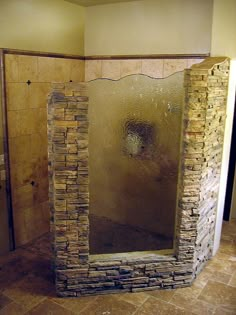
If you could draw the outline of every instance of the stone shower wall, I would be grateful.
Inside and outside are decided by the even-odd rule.
[[[184,119],[181,162],[179,180],[179,187],[175,251],[174,255],[160,255],[152,253],[144,255],[133,256],[129,254],[112,256],[89,257],[89,228],[88,213],[89,207],[88,184],[88,120],[87,116],[88,102],[86,84],[55,84],[48,103],[49,159],[51,226],[53,242],[57,295],[62,296],[77,296],[93,294],[102,294],[120,292],[134,292],[166,288],[173,288],[189,286],[192,282],[196,273],[210,256],[212,247],[212,240],[214,229],[221,157],[223,142],[223,135],[229,63],[227,59],[208,58],[205,62],[186,71],[186,103],[184,111]]]
[[[191,66],[191,69],[185,71],[185,79],[186,95],[184,115],[183,134],[182,158],[179,181],[179,191],[177,215],[177,223],[176,246],[179,260],[185,257],[193,259],[193,272],[197,273],[201,270],[205,263],[212,255],[214,232],[219,186],[225,122],[229,69],[229,60],[224,57],[220,58],[207,58],[203,63]]]

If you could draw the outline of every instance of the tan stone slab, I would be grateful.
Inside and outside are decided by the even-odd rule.
[[[12,200],[14,208],[17,209],[27,208],[33,206],[34,202],[33,195],[33,191],[34,189],[31,183],[27,183],[27,184],[18,188],[12,189]]]
[[[5,70],[6,82],[19,82],[19,78],[18,63],[18,55],[8,54],[6,54],[5,57]]]
[[[69,82],[70,78],[71,68],[71,59],[61,58],[54,58],[54,66],[53,81],[56,82]]]
[[[235,271],[230,280],[228,284],[231,286],[236,287],[236,271]]]
[[[32,134],[37,126],[38,118],[38,113],[37,109],[30,109],[26,110],[9,111],[8,116],[9,136],[10,138],[24,135],[28,135]]]
[[[164,301],[169,302],[170,300],[173,296],[175,292],[174,290],[156,290],[154,291],[146,292],[147,294]]]
[[[51,86],[50,83],[33,83],[28,86],[28,98],[29,108],[41,108],[39,107],[46,108],[47,106],[47,98],[50,91]]]
[[[29,184],[33,181],[35,176],[34,173],[34,166],[35,164],[30,161],[28,163],[27,161],[23,163],[11,164],[11,184],[14,190],[22,186]]]
[[[4,290],[4,294],[9,297],[14,301],[19,304],[24,308],[28,310],[32,309],[34,307],[45,299],[46,296],[52,294],[50,293],[54,290],[53,285],[53,283],[49,283],[48,281],[42,280],[44,279],[31,275],[29,275],[18,281],[12,284],[11,286]]]
[[[102,78],[106,78],[110,79],[117,80],[121,78],[121,69],[120,60],[103,60],[102,63]]]
[[[187,296],[189,299],[194,298],[196,298],[201,292],[202,290],[203,289],[197,286],[193,283],[190,287],[185,288],[181,288],[177,289],[178,294],[185,296]]]
[[[29,108],[29,86],[25,83],[7,83],[7,110],[9,111],[14,110],[18,110],[25,109]]]
[[[129,75],[136,74],[140,74],[142,71],[142,65],[141,60],[121,60],[120,69],[121,78],[122,77]]]
[[[77,121],[55,121],[54,124],[55,126],[62,127],[77,127],[78,124]]]
[[[140,292],[141,293],[128,293],[118,294],[117,296],[119,300],[125,301],[134,305],[134,306],[138,306],[138,307],[142,305],[148,298],[149,297],[148,294]]]
[[[199,315],[205,314],[210,315],[210,314],[214,314],[215,306],[204,301],[198,300],[199,299],[193,297],[190,299],[188,295],[179,294],[177,291],[173,296],[170,301],[170,303],[183,308],[191,313]]]
[[[141,73],[151,77],[154,78],[163,78],[164,62],[164,60],[160,59],[155,60],[149,59],[143,59],[142,62],[142,68]]]
[[[209,280],[207,284],[198,297],[198,299],[205,301],[214,305],[236,305],[236,288],[227,285],[214,281]]]
[[[70,78],[70,80],[77,82],[84,82],[85,80],[85,61],[81,60],[71,60]]]
[[[13,302],[9,304],[8,305],[1,309],[0,310],[0,315],[22,315],[26,314],[27,310],[27,308],[26,308],[20,304],[15,302]]]
[[[102,76],[102,61],[100,60],[88,60],[86,61],[85,62],[85,81],[90,81],[95,79],[103,77]]]
[[[168,314],[175,315],[190,315],[194,313],[192,313],[188,311],[166,302],[158,299],[153,298],[155,297],[150,297],[138,310],[135,314],[136,315],[164,315]]]
[[[53,301],[58,304],[71,311],[77,313],[83,310],[87,307],[91,305],[92,305],[92,303],[96,301],[97,297],[98,296],[91,296],[89,297],[68,298],[66,299],[57,298],[53,298]]]
[[[214,315],[235,315],[236,313],[236,306],[232,305],[224,305],[216,307],[216,309],[214,313]]]
[[[76,314],[55,303],[54,302],[49,300],[45,300],[28,312],[27,315],[40,315],[44,314],[57,315],[71,315]],[[78,313],[78,310],[77,311]]]
[[[22,136],[11,138],[9,140],[9,144],[10,162],[11,164],[22,163],[29,161],[32,157],[31,152],[31,140],[30,135],[24,135],[26,136]]]
[[[124,314],[128,315],[132,315],[137,309],[137,306],[122,300],[120,300],[115,296],[108,295],[106,296],[99,296],[92,304],[87,307],[82,311],[81,310],[81,315],[108,314],[124,315]]]
[[[36,56],[19,55],[18,57],[19,81],[22,82],[26,82],[29,80],[32,82],[37,82],[38,80],[38,57]]]
[[[4,308],[5,306],[12,302],[12,300],[6,296],[0,293],[0,309]]]
[[[164,59],[164,64],[163,77],[167,77],[177,72],[182,71],[187,68],[187,59]]]
[[[54,81],[55,66],[54,65],[54,58],[46,57],[38,57],[38,78],[39,82],[49,82],[49,83]]]

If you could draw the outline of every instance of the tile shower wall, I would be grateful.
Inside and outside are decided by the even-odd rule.
[[[93,80],[99,78],[106,78],[114,80],[117,80],[125,76],[133,74],[144,74],[151,77],[156,78],[164,78],[170,75],[183,70],[191,67],[194,64],[199,63],[204,60],[200,58],[196,59],[147,59],[111,60],[85,60],[85,81]]]
[[[84,81],[84,62],[79,60],[71,59],[6,54],[5,58],[6,76],[7,109],[11,181],[14,226],[16,246],[22,245],[49,230],[48,186],[47,135],[47,118],[46,101],[52,81]]]
[[[6,194],[6,173],[4,159],[4,147],[3,138],[4,140],[3,133],[3,123],[2,114],[1,93],[1,89],[0,92],[0,220],[1,224],[0,233],[0,254],[2,254],[8,251],[10,246],[9,241],[9,237],[8,216],[7,201]]]

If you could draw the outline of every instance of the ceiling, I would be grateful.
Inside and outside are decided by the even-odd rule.
[[[125,2],[138,1],[136,0],[65,0],[65,1],[77,4],[85,7],[92,6],[107,4],[116,3]]]

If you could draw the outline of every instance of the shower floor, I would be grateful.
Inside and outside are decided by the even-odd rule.
[[[94,215],[90,215],[89,219],[90,221],[90,254],[101,254],[120,253],[125,252],[146,251],[168,249],[173,249],[173,238],[169,238],[160,234],[151,232],[142,228],[129,225],[121,224],[113,221],[107,218]]]

